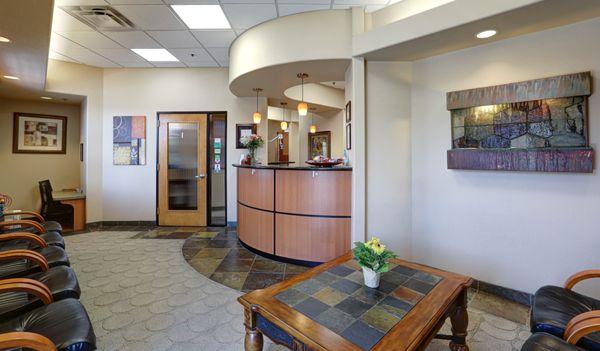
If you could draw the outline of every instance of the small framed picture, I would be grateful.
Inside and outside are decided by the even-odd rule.
[[[240,140],[242,137],[257,133],[257,125],[255,124],[236,124],[236,149],[245,149],[244,145],[241,144]]]
[[[351,123],[348,123],[346,126],[346,148],[347,150],[351,150]]]
[[[28,153],[32,154],[36,153],[47,154],[66,154],[67,122],[67,117],[17,112],[14,113],[13,136],[13,153]]]
[[[351,121],[351,101],[348,101],[345,107],[345,119],[346,123],[350,123]]]

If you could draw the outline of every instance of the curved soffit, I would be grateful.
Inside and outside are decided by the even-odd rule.
[[[338,89],[315,83],[311,83],[307,84],[304,84],[304,101],[312,105],[328,106],[334,109],[344,109],[345,105],[345,94],[344,90]],[[297,102],[302,100],[302,85],[296,85],[285,90],[284,95],[288,98]]]
[[[304,83],[316,83],[324,81],[344,80],[346,70],[350,62],[352,45],[351,24],[351,10],[324,10],[297,14],[280,18],[263,23],[247,31],[235,40],[230,49],[230,91],[237,96],[254,96],[253,88],[259,87],[263,89],[263,96],[275,99],[285,99],[284,91],[300,82],[296,75],[301,72],[308,73],[309,77]]]

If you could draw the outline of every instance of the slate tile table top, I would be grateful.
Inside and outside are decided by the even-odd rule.
[[[245,308],[246,350],[255,351],[262,349],[263,334],[293,350],[422,350],[435,335],[449,316],[453,326],[450,346],[452,350],[468,350],[465,340],[468,321],[466,309],[466,291],[473,281],[468,277],[397,259],[392,261],[390,272],[382,273],[379,287],[374,290],[363,285],[362,270],[349,254],[314,268],[302,274],[265,289],[256,290],[237,299]]]

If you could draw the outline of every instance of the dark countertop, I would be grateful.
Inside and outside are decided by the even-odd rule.
[[[340,165],[332,167],[318,167],[306,165],[307,166],[299,166],[277,165],[265,165],[261,164],[255,165],[250,165],[232,164],[233,167],[241,168],[264,169],[287,170],[308,170],[315,171],[313,170],[324,171],[351,171],[353,167],[347,166],[342,166]]]

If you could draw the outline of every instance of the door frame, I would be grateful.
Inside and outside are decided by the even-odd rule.
[[[222,226],[212,224],[212,216],[210,216],[211,202],[212,171],[210,167],[210,144],[212,137],[210,127],[212,119],[212,115],[221,114],[225,116],[225,139],[222,143],[226,155],[222,159],[225,166],[224,172],[225,180],[224,189],[225,203],[225,222],[224,227],[228,227],[227,216],[228,212],[227,193],[227,134],[228,130],[227,125],[227,119],[228,115],[227,111],[158,111],[156,114],[156,162],[155,166],[156,178],[155,198],[156,206],[155,212],[156,216],[156,226],[159,222],[159,213],[158,209],[159,199],[159,170],[158,166],[159,162],[160,137],[159,132],[160,125],[159,124],[161,114],[207,114],[206,135],[206,155],[207,183],[206,210],[207,226]]]

